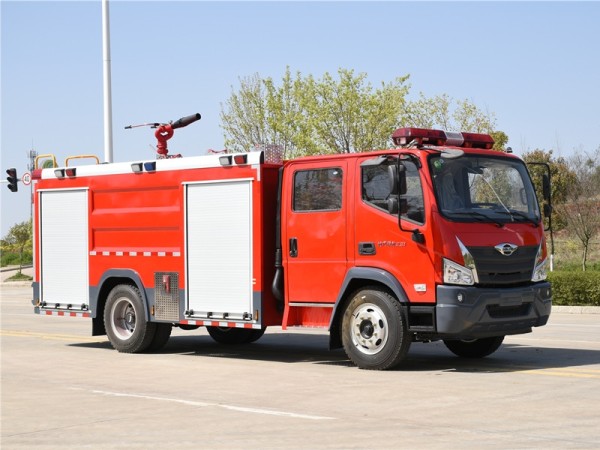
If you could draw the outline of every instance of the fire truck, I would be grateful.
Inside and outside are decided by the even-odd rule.
[[[527,167],[516,155],[491,150],[494,140],[488,135],[402,127],[393,133],[394,148],[373,152],[306,157],[278,162],[264,151],[171,158],[165,157],[166,145],[157,159],[102,164],[53,166],[34,171],[35,251],[33,303],[36,314],[91,318],[93,335],[106,335],[116,351],[132,353],[157,351],[168,342],[173,326],[186,330],[204,327],[217,343],[240,345],[257,341],[268,327],[316,327],[328,329],[331,349],[343,347],[349,359],[360,368],[382,370],[398,366],[405,358],[412,342],[443,341],[449,350],[460,357],[481,358],[496,352],[506,335],[523,334],[547,323],[551,309],[551,288],[546,279],[548,257],[544,234],[546,207],[541,211]],[[549,201],[549,180],[545,178],[543,197]],[[171,137],[161,124],[163,140]]]

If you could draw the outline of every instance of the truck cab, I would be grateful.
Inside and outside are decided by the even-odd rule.
[[[394,366],[402,359],[413,341],[444,340],[449,349],[460,356],[483,357],[498,349],[505,335],[525,333],[547,322],[551,307],[551,290],[546,278],[547,257],[542,216],[526,165],[516,156],[491,150],[493,140],[488,135],[456,133],[411,128],[397,130],[393,138],[398,147],[389,151],[301,159],[287,162],[284,166],[281,208],[281,240],[285,278],[285,310],[283,326],[320,326],[327,319],[333,347],[343,346],[351,360],[362,368],[381,369]]]

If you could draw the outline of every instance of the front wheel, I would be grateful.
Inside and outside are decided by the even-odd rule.
[[[407,322],[400,303],[387,292],[375,287],[363,289],[354,294],[346,308],[342,320],[342,344],[347,355],[360,369],[385,370],[396,366],[405,358],[411,343],[410,335],[407,328]]]
[[[145,317],[145,311],[140,292],[136,287],[126,284],[118,285],[109,293],[104,311],[104,321],[106,332],[110,342],[114,348],[120,352],[129,353],[133,353],[142,352],[148,348],[154,339],[156,332],[156,323],[148,322]]]
[[[444,343],[449,350],[458,356],[468,358],[483,358],[495,352],[501,345],[504,339],[504,335],[498,337],[494,337],[469,340],[444,340]]]

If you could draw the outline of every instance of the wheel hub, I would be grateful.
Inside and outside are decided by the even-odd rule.
[[[134,311],[128,311],[125,316],[125,322],[128,327],[133,327],[135,324],[135,314],[132,312]]]
[[[114,332],[117,337],[124,340],[129,339],[135,330],[136,322],[136,317],[135,310],[128,298],[124,297],[116,301],[113,307],[111,315],[112,318],[111,325]]]
[[[375,327],[374,326],[371,322],[370,320],[366,320],[362,322],[361,323],[359,327],[361,336],[366,339],[370,339],[373,335],[375,331]]]
[[[388,329],[387,320],[384,313],[379,306],[370,303],[359,305],[352,314],[352,321],[351,336],[354,346],[363,353],[370,355],[376,354],[384,348],[388,338]]]

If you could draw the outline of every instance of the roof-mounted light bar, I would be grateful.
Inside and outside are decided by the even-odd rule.
[[[392,135],[392,139],[395,145],[405,146],[410,144],[414,141],[418,145],[451,146],[456,147],[471,148],[492,149],[494,142],[493,138],[489,134],[450,132],[439,130],[416,128],[398,128]]]
[[[446,140],[446,136],[444,132],[439,130],[435,130],[418,128],[398,128],[392,135],[393,142],[397,145],[407,145],[414,141],[419,145],[428,144],[439,146],[444,144]]]

